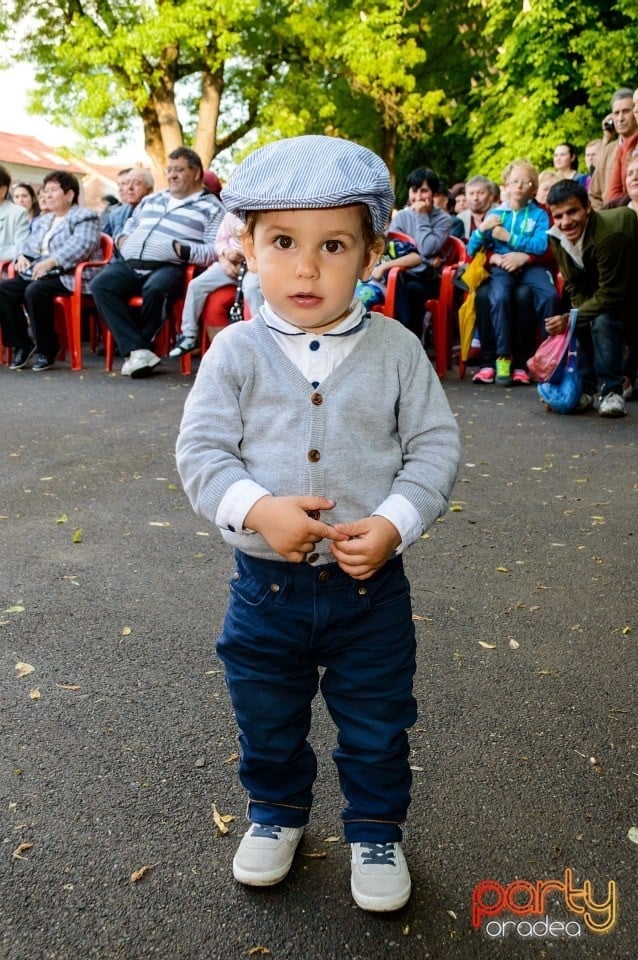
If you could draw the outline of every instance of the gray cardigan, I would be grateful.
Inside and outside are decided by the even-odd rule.
[[[440,384],[417,338],[395,321],[373,313],[367,331],[350,355],[315,389],[276,344],[261,317],[225,328],[216,338],[201,363],[193,389],[187,399],[177,444],[177,466],[186,492],[195,511],[214,523],[219,504],[232,483],[249,477],[275,495],[322,495],[337,501],[329,517],[329,523],[352,521],[371,515],[390,493],[403,495],[418,510],[425,531],[445,511],[457,470],[460,452],[457,426]],[[252,556],[281,560],[259,534],[222,530],[223,538],[232,546]]]

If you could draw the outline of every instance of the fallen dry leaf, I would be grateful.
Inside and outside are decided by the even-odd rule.
[[[126,626],[122,628],[121,635],[124,636],[128,636],[132,633],[132,629],[130,626]]]
[[[129,880],[133,883],[137,883],[151,870],[158,865],[156,864],[152,864],[144,865],[137,870],[132,873]]]
[[[508,573],[509,573],[509,571],[507,567],[503,566],[497,566],[496,569],[497,572]]]
[[[487,642],[483,641],[478,641],[479,644],[482,648],[491,650],[492,649],[496,649],[496,644],[491,644]]]
[[[168,527],[171,525],[170,522],[166,521],[152,521],[148,523],[150,526],[161,527]]]
[[[29,696],[31,700],[39,700],[41,697],[41,693],[39,689],[40,688],[34,688],[34,689],[30,691]]]
[[[24,612],[25,608],[24,606],[17,604],[3,610],[3,613],[17,613]]]
[[[22,843],[13,851],[12,856],[13,859],[19,859],[26,860],[27,858],[23,856],[23,853],[27,851],[32,849],[34,845],[31,843],[25,842]]]
[[[72,539],[72,543],[82,543],[83,528],[78,528],[73,532]]]
[[[341,838],[339,836],[331,835],[327,836],[329,837],[325,837],[323,842],[329,843],[333,843],[340,842]]]
[[[509,645],[510,649],[515,650],[519,649],[520,647],[520,643],[515,639],[510,637],[508,646]]]
[[[629,626],[624,626],[621,631],[623,635],[627,635],[631,633],[631,627]]]
[[[236,762],[239,758],[239,754],[235,752],[228,756],[223,762],[225,764]]]
[[[638,827],[633,826],[629,830],[627,835],[629,840],[634,844],[638,844]]]
[[[35,668],[31,664],[24,662],[20,661],[15,664],[15,669],[17,672],[17,679],[22,678],[34,672]]]
[[[57,683],[56,686],[61,689],[72,691],[78,691],[81,689],[80,685],[62,684]]]
[[[214,821],[221,835],[225,835],[229,833],[227,824],[237,818],[233,815],[224,815],[220,814],[216,807],[214,801],[211,806]]]
[[[259,954],[266,955],[271,953],[270,949],[264,946],[256,945],[251,948],[247,951],[248,955],[252,955]]]
[[[327,853],[325,851],[315,852],[308,852],[302,851],[302,856],[312,859],[322,859],[327,857]]]

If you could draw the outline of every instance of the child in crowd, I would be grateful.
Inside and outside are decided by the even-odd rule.
[[[181,333],[169,355],[174,359],[194,350],[198,344],[198,332],[199,320],[207,298],[212,292],[225,286],[236,285],[241,265],[244,261],[242,249],[237,232],[242,226],[241,221],[228,212],[221,221],[214,244],[215,253],[217,257],[216,261],[201,274],[193,278],[188,286],[182,314]]]
[[[530,380],[527,370],[521,365],[512,370],[513,325],[514,321],[512,303],[514,289],[524,283],[532,292],[535,314],[535,326],[538,331],[545,318],[556,313],[557,295],[551,272],[531,257],[539,257],[547,251],[550,222],[548,214],[534,199],[538,186],[538,174],[536,168],[526,160],[516,160],[509,164],[503,172],[503,184],[507,200],[491,210],[478,229],[473,230],[468,243],[468,253],[472,256],[483,247],[490,253],[488,289],[491,321],[496,347],[496,369],[486,365],[473,378],[475,382],[488,383],[510,386],[514,383],[529,384]]]
[[[253,886],[273,886],[287,875],[310,814],[317,759],[308,741],[312,702],[319,685],[339,733],[334,758],[347,804],[341,815],[351,851],[351,892],[360,908],[385,912],[403,907],[411,892],[410,876],[400,844],[410,798],[411,779],[407,730],[417,719],[412,687],[415,664],[415,634],[401,553],[445,511],[459,461],[458,432],[442,388],[417,338],[397,323],[369,313],[353,296],[357,279],[368,277],[380,251],[394,196],[387,167],[376,155],[355,143],[322,136],[305,136],[271,143],[250,155],[231,177],[221,196],[226,207],[245,221],[242,243],[249,269],[259,275],[265,303],[250,323],[234,324],[220,333],[203,359],[185,409],[177,445],[177,468],[194,509],[219,527],[237,560],[218,648],[241,736],[240,778],[249,795],[248,814],[252,824],[236,851],[232,870],[237,881]]]
[[[395,266],[398,258],[402,258],[403,267],[408,265],[417,266],[421,263],[421,257],[415,244],[409,240],[404,240],[389,238],[385,244],[384,251],[376,264],[367,280],[358,280],[355,290],[355,295],[364,305],[368,310],[385,302],[388,272]]]
[[[535,199],[537,203],[545,207],[547,206],[547,198],[549,191],[554,184],[558,182],[561,178],[560,174],[554,169],[547,169],[540,172],[538,178],[538,187]]]

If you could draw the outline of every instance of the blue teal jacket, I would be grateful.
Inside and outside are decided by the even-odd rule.
[[[491,209],[487,215],[498,214],[501,218],[502,225],[511,235],[509,243],[493,238],[491,230],[484,232],[479,229],[473,230],[468,243],[468,252],[471,257],[483,246],[487,251],[503,254],[515,251],[539,256],[546,252],[549,242],[547,232],[551,226],[547,212],[532,199],[526,206],[518,210],[512,210],[508,203],[503,203]]]

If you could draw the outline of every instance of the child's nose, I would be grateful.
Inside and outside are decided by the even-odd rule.
[[[296,265],[296,272],[299,277],[306,277],[308,278],[318,276],[319,270],[316,258],[311,252],[300,251]]]

